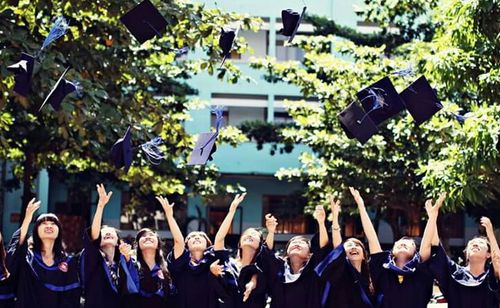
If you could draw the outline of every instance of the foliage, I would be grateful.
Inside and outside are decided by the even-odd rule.
[[[496,199],[500,192],[498,138],[500,131],[500,117],[498,101],[498,39],[491,29],[498,29],[498,17],[492,14],[498,11],[498,2],[482,0],[468,1],[442,0],[435,6],[435,10],[427,13],[438,27],[431,42],[413,41],[395,48],[387,58],[387,46],[373,47],[357,45],[349,41],[335,42],[333,55],[324,46],[333,42],[331,37],[314,37],[295,41],[306,53],[302,66],[295,62],[277,62],[274,58],[256,59],[252,65],[264,71],[269,79],[297,85],[305,97],[318,97],[323,103],[322,109],[304,103],[290,104],[288,110],[298,126],[282,130],[283,135],[290,141],[308,145],[314,153],[303,153],[300,158],[302,167],[278,170],[277,177],[284,179],[299,178],[308,182],[309,211],[319,202],[325,202],[328,193],[341,196],[345,204],[353,204],[346,187],[353,186],[361,189],[368,205],[376,209],[378,219],[382,217],[390,223],[395,236],[402,234],[419,235],[420,218],[425,198],[436,196],[441,190],[450,193],[445,208],[452,211],[468,204],[478,206]],[[437,91],[445,108],[418,128],[406,112],[383,124],[378,134],[362,147],[356,140],[348,140],[339,124],[337,114],[354,100],[357,91],[398,69],[406,68],[411,63],[416,76],[390,78],[400,92],[421,74],[425,74]],[[378,17],[377,22],[398,23],[397,9],[392,18]],[[463,125],[453,118],[458,111],[469,116]],[[384,12],[391,5],[385,5],[379,9]],[[496,27],[489,23],[496,19]],[[401,218],[406,222],[401,229]],[[387,4],[396,1],[383,1]],[[369,10],[364,13],[372,16]]]
[[[277,150],[281,154],[286,153],[290,153],[293,149],[293,143],[286,140],[281,134],[282,129],[293,127],[295,125],[292,123],[273,123],[260,120],[255,120],[253,121],[246,121],[240,124],[239,127],[244,134],[250,139],[256,142],[258,150],[263,150],[263,143],[271,143],[270,155],[274,155]],[[278,149],[278,144],[282,144],[280,148]]]
[[[184,131],[183,122],[189,121],[187,94],[196,93],[184,84],[183,80],[201,71],[206,71],[230,82],[242,79],[240,71],[229,62],[220,71],[220,49],[217,43],[221,27],[230,22],[241,21],[243,29],[256,30],[259,21],[248,16],[227,13],[182,1],[153,1],[168,21],[166,32],[163,36],[139,45],[118,19],[135,4],[116,0],[104,1],[33,1],[21,0],[9,4],[4,1],[0,5],[0,94],[0,159],[6,159],[14,163],[14,174],[25,183],[24,201],[30,196],[30,182],[42,168],[64,168],[71,173],[91,170],[101,173],[113,173],[115,178],[128,182],[133,193],[132,205],[138,205],[141,195],[154,194],[185,194],[187,185],[195,193],[214,189],[217,169],[213,167],[186,167],[186,158],[193,147],[196,136],[190,136]],[[35,71],[31,93],[26,99],[12,93],[14,78],[6,69],[8,65],[17,62],[21,52],[36,54],[49,30],[53,19],[60,15],[66,16],[70,24],[69,32],[46,49]],[[85,93],[81,100],[70,94],[57,112],[48,106],[38,113],[39,107],[62,72],[69,64],[73,69],[66,75],[67,80],[79,79]],[[127,174],[111,166],[108,160],[110,148],[115,141],[122,136],[129,125],[133,127],[132,138],[135,149],[133,166]],[[150,165],[137,147],[157,135],[163,137],[165,158],[159,166]],[[183,47],[199,48],[206,55],[196,60],[176,58],[175,49]],[[249,46],[240,38],[235,45],[238,52],[244,52]],[[235,145],[242,137],[234,130],[227,138]]]

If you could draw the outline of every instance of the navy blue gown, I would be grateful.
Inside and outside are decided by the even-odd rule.
[[[500,304],[500,285],[494,274],[492,266],[488,264],[488,268],[483,274],[478,277],[474,277],[463,267],[457,264],[447,256],[444,249],[441,245],[432,247],[432,254],[429,265],[430,270],[438,282],[440,288],[448,303],[448,308],[468,308],[472,307],[483,308],[498,308]]]
[[[168,269],[172,277],[173,283],[177,292],[177,307],[182,308],[194,308],[215,307],[217,300],[212,289],[212,284],[208,283],[211,275],[209,268],[210,264],[216,260],[213,250],[210,248],[205,251],[203,258],[199,262],[195,264],[191,261],[190,253],[186,248],[180,257],[175,259],[172,251],[167,257],[167,261]]]
[[[372,294],[369,290],[369,281],[351,265],[347,258],[346,253],[342,244],[329,253],[323,261],[319,263],[315,270],[318,275],[325,281],[325,288],[323,292],[321,303],[322,307],[334,308],[369,308],[378,307],[380,300],[380,295]]]
[[[373,281],[378,292],[382,293],[383,297],[381,307],[388,308],[406,307],[411,308],[426,308],[432,295],[433,282],[433,278],[426,263],[420,263],[420,257],[417,252],[415,257],[411,260],[401,269],[396,267],[392,258],[390,251],[385,251],[378,253],[370,255],[369,265]]]
[[[138,292],[137,288],[129,272],[130,267],[133,267],[132,261],[126,262],[125,258],[120,254],[115,255],[115,264],[110,266],[108,264],[100,249],[101,237],[93,241],[90,239],[89,230],[84,233],[84,249],[81,256],[81,278],[84,291],[85,307],[90,308],[98,307],[115,308],[125,307],[126,297],[130,294],[134,294]]]
[[[9,254],[18,260],[13,261],[19,263],[19,278],[17,288],[17,296],[16,307],[23,308],[31,307],[42,308],[79,308],[81,291],[78,274],[79,270],[79,261],[77,256],[68,256],[60,259],[56,259],[53,265],[49,266],[44,263],[40,254],[28,248],[27,239],[20,246],[19,242],[20,230],[14,233],[9,249]]]

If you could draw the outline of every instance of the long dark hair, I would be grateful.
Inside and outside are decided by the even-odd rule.
[[[6,265],[6,251],[4,246],[3,237],[1,233],[0,234],[0,273],[3,277],[7,277],[9,274],[9,272]]]
[[[246,232],[250,230],[254,230],[258,232],[259,233],[259,237],[260,243],[259,241],[259,246],[256,250],[252,258],[251,264],[255,263],[257,258],[261,251],[264,241],[263,233],[261,230],[261,229],[251,227],[251,228],[246,229],[241,235],[238,241],[238,249],[237,258],[240,259],[241,259],[242,254],[241,241],[242,237]]]
[[[63,233],[62,226],[58,218],[55,214],[51,213],[47,213],[39,216],[36,221],[34,226],[33,233],[33,251],[40,254],[42,247],[42,241],[38,233],[38,229],[40,225],[44,222],[49,221],[54,223],[58,228],[58,235],[55,240],[53,248],[54,258],[56,262],[60,261],[66,257],[66,255],[63,244]]]
[[[147,228],[142,228],[137,234],[135,240],[135,244],[137,252],[137,260],[140,265],[140,275],[143,275],[143,270],[147,265],[144,260],[144,258],[139,243],[140,238],[145,234],[151,232],[156,236],[158,243],[155,253],[155,263],[159,265],[162,272],[165,280],[167,284],[171,281],[170,275],[167,268],[166,263],[162,249],[162,243],[161,239],[157,233],[151,229]]]
[[[368,282],[368,286],[370,294],[370,295],[374,295],[375,293],[373,282],[368,264],[368,255],[367,251],[363,242],[356,238],[350,238],[346,240],[346,242],[351,241],[357,244],[362,248],[364,259],[362,260],[361,269],[361,274]]]

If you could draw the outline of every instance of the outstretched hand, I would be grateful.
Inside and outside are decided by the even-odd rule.
[[[265,217],[266,223],[265,221],[266,226],[266,230],[267,229],[269,233],[275,233],[276,228],[278,224],[277,219],[271,214],[266,214]]]
[[[210,268],[210,272],[216,277],[224,276],[223,275],[224,271],[223,270],[223,266],[221,265],[219,265],[219,259],[218,259],[212,263],[209,268]]]
[[[102,183],[96,185],[99,198],[98,203],[98,207],[99,207],[103,208],[109,201],[112,195],[112,191],[111,191],[108,193],[107,193],[103,184]]]
[[[324,207],[321,205],[317,205],[314,212],[313,216],[317,221],[320,224],[324,224],[326,219],[326,213]]]
[[[235,212],[240,203],[243,201],[246,195],[246,193],[242,193],[244,194],[237,194],[234,198],[230,206],[230,211]]]
[[[329,198],[331,210],[333,220],[338,219],[339,214],[341,210],[340,205],[340,199],[336,200],[335,199],[333,195],[330,195]]]
[[[445,199],[446,195],[446,193],[441,193],[437,201],[433,204],[433,200],[431,199],[426,200],[425,204],[425,208],[427,213],[429,217],[437,217],[439,213],[439,210]]]
[[[173,208],[175,203],[169,203],[168,199],[165,197],[160,196],[156,196],[156,198],[160,203],[167,217],[169,217],[173,216]]]
[[[31,219],[36,211],[40,208],[41,201],[36,201],[36,198],[33,198],[28,204],[26,208],[26,210],[25,217],[29,217],[31,221]]]
[[[365,207],[363,198],[361,196],[358,190],[354,189],[353,187],[349,187],[349,189],[359,209],[363,208]]]

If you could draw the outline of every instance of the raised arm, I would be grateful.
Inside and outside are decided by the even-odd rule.
[[[32,222],[34,212],[40,208],[40,205],[41,201],[36,201],[36,198],[33,198],[28,204],[26,208],[25,216],[20,229],[19,245],[23,244],[26,239],[26,238],[31,220]]]
[[[224,249],[224,241],[227,234],[228,233],[232,223],[236,210],[240,203],[245,199],[246,193],[241,194],[237,194],[230,205],[228,213],[224,219],[219,229],[216,234],[214,244],[214,249],[215,251]]]
[[[107,193],[103,184],[99,184],[95,186],[97,186],[97,190],[99,198],[95,214],[93,220],[91,228],[91,239],[94,240],[98,239],[100,234],[102,219],[103,212],[106,205],[109,201],[112,195],[112,190],[108,193]]]
[[[173,209],[174,203],[169,203],[168,199],[161,196],[157,196],[156,198],[160,203],[164,211],[170,231],[172,235],[174,243],[173,251],[175,260],[180,257],[184,251],[185,244],[184,243],[184,238],[180,229],[174,217]]]
[[[358,190],[354,189],[353,187],[349,187],[350,191],[353,196],[356,203],[358,207],[363,228],[365,235],[367,238],[369,245],[370,254],[374,254],[382,251],[377,235],[370,218],[364,204],[364,202]]]
[[[313,215],[318,224],[319,240],[319,247],[321,248],[325,247],[328,243],[328,234],[325,223],[326,217],[325,209],[322,205],[318,205],[315,209],[314,215]]]
[[[335,201],[334,197],[330,195],[330,203],[332,215],[332,231],[333,247],[335,248],[339,246],[342,242],[341,230],[339,222],[340,204],[340,200]]]
[[[488,240],[490,243],[490,249],[492,258],[492,262],[496,278],[500,280],[500,261],[499,259],[500,255],[500,251],[494,232],[493,226],[490,219],[487,217],[482,217],[480,220],[480,224],[486,229],[486,233]]]
[[[278,224],[277,219],[271,214],[267,214],[265,215],[266,223],[266,228],[268,232],[266,237],[266,241],[265,241],[268,248],[272,250],[274,246],[274,236],[276,228]]]
[[[440,208],[446,197],[446,193],[442,193],[434,205],[432,199],[427,200],[425,204],[425,208],[428,216],[428,220],[425,228],[420,247],[420,251],[421,261],[424,262],[430,258],[431,254],[431,245],[439,245],[439,238],[437,235],[437,220]]]

